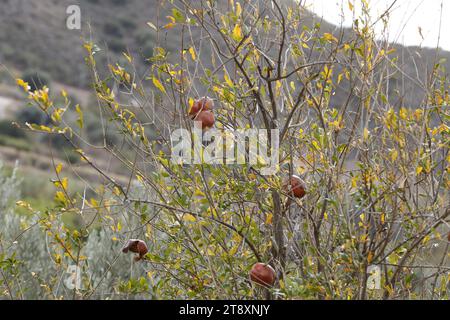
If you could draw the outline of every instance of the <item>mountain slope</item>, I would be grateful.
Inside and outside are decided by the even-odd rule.
[[[157,41],[157,33],[147,25],[148,21],[161,25],[167,23],[167,17],[170,5],[167,1],[155,0],[42,0],[38,1],[26,0],[3,0],[0,4],[0,62],[8,67],[24,71],[31,69],[44,70],[56,81],[77,87],[88,88],[90,82],[88,69],[84,62],[83,39],[92,39],[103,50],[97,55],[98,67],[106,67],[109,62],[124,59],[122,52],[129,50],[136,57],[138,72],[144,72],[149,65],[144,59],[150,56]],[[410,78],[420,77],[424,82],[436,59],[436,50],[396,45],[402,69]],[[74,4],[79,5],[81,9],[82,30],[70,30],[66,27],[67,7]],[[179,40],[176,33],[160,31],[158,45],[163,47],[176,54],[180,49]],[[417,86],[409,79],[397,79],[404,90],[404,96],[415,102],[419,98],[410,96],[417,93]],[[332,32],[338,28],[321,20],[321,28],[322,32]],[[446,65],[450,70],[450,53],[440,51],[437,59],[446,58]],[[305,16],[305,23],[311,25],[320,19],[312,14]],[[225,0],[219,4],[226,6]],[[287,3],[291,0],[282,0]]]

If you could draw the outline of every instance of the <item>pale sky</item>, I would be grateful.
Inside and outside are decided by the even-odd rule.
[[[440,47],[450,51],[450,0],[397,0],[394,6],[391,10],[389,29],[389,39],[398,43],[408,45],[420,45],[426,47],[436,47],[438,40],[441,11],[441,3],[442,5],[442,20],[440,42]],[[328,21],[334,24],[339,24],[342,20],[342,12],[341,8],[344,8],[344,25],[349,26],[352,22],[352,16],[349,9],[348,0],[304,0],[311,10]],[[392,4],[394,0],[367,0],[370,4],[372,15],[378,17]],[[362,0],[351,0],[357,9]],[[419,32],[419,26],[422,30],[423,40]],[[380,29],[383,24],[379,24]]]

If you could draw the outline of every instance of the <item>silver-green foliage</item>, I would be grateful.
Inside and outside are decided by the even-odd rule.
[[[74,291],[67,283],[70,282],[70,274],[66,271],[74,264],[66,256],[62,255],[62,262],[56,262],[54,241],[39,223],[43,213],[37,212],[27,215],[18,213],[16,203],[21,198],[20,189],[20,180],[17,176],[17,167],[8,175],[0,162],[0,299],[10,298],[17,299],[66,299],[70,298],[113,299],[128,298],[139,299],[151,297],[146,278],[146,265],[142,263],[135,263],[132,256],[121,253],[122,240],[113,241],[114,233],[108,228],[99,227],[91,229],[80,251],[80,256],[86,256],[79,265],[81,272],[81,287]]]

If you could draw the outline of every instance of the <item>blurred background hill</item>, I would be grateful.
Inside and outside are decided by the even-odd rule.
[[[150,30],[146,22],[155,20],[157,13],[158,1],[152,0],[83,0],[79,1],[61,0],[44,0],[40,1],[22,0],[2,0],[0,14],[0,61],[7,65],[13,66],[22,72],[31,69],[45,70],[51,76],[52,80],[78,87],[87,87],[89,83],[89,78],[87,70],[84,65],[84,51],[81,45],[82,37],[88,40],[92,37],[93,41],[108,53],[99,58],[99,64],[105,63],[108,57],[113,61],[120,57],[124,51],[130,50],[143,57],[151,56],[156,34]],[[82,30],[69,30],[66,26],[67,15],[66,10],[69,5],[79,5],[81,9]]]

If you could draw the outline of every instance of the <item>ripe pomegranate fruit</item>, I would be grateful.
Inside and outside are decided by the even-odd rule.
[[[292,175],[288,182],[285,183],[284,186],[285,191],[290,195],[297,198],[302,198],[305,196],[306,192],[306,188],[305,184],[302,179],[295,175]]]
[[[193,120],[200,112],[205,111],[211,111],[214,106],[214,103],[212,99],[208,97],[204,97],[197,100],[196,100],[189,110],[188,114]]]
[[[135,261],[138,261],[142,259],[148,251],[147,245],[144,241],[137,239],[130,239],[122,249],[123,254],[124,253],[128,253],[128,251],[139,254],[135,257]]]
[[[208,111],[202,111],[196,116],[194,120],[197,121],[201,122],[202,129],[208,129],[212,127],[214,125],[215,121],[214,113],[212,111],[206,110]]]
[[[263,286],[270,287],[275,283],[275,271],[270,265],[262,263],[256,263],[252,268],[250,272],[250,277],[251,281]]]

